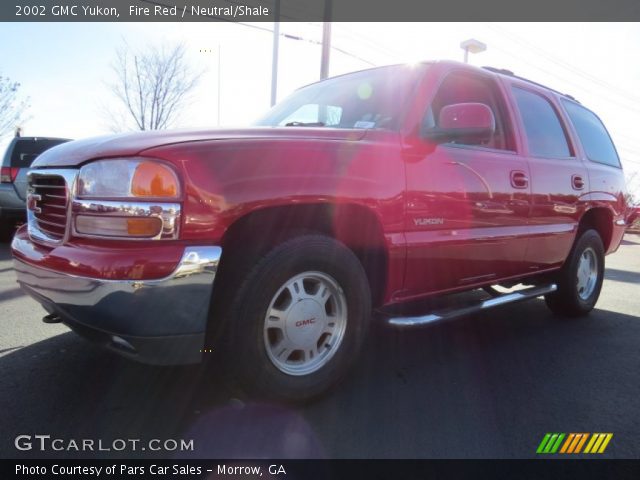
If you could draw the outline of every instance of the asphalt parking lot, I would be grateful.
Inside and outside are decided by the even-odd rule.
[[[17,288],[7,243],[0,244],[0,454],[1,458],[86,457],[128,458],[186,456],[198,458],[265,457],[396,458],[532,458],[545,432],[610,432],[614,435],[604,457],[640,459],[640,235],[627,234],[618,252],[607,258],[606,279],[598,306],[586,319],[565,320],[554,317],[539,299],[424,329],[407,332],[375,327],[363,356],[353,374],[336,391],[310,405],[297,408],[241,403],[213,372],[205,373],[197,367],[161,368],[138,365],[98,349],[61,326],[41,323],[42,308]],[[194,439],[193,453],[157,452],[146,449],[96,452],[17,450],[14,445],[15,436],[38,434],[69,440],[94,439],[108,449],[114,439]]]

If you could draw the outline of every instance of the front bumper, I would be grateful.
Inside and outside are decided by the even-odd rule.
[[[186,246],[176,269],[164,278],[153,280],[112,280],[91,278],[67,274],[30,263],[14,255],[14,267],[20,287],[39,302],[50,313],[56,315],[70,328],[81,335],[121,354],[144,363],[166,365],[196,363],[202,360],[212,290],[222,251],[218,246]],[[17,234],[12,244],[13,253],[27,253],[34,248],[31,240]]]

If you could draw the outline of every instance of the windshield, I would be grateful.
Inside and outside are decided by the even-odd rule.
[[[266,115],[254,124],[258,126],[287,126],[291,127],[308,126],[339,128],[385,129],[392,130],[398,129],[402,110],[412,93],[418,77],[425,70],[425,65],[415,66],[398,65],[362,71],[337,77],[301,88],[271,109]]]

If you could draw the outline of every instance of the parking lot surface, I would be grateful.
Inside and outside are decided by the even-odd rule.
[[[61,326],[41,323],[44,310],[17,287],[7,243],[0,244],[0,453],[1,458],[85,457],[130,458],[191,456],[197,458],[267,457],[394,458],[531,458],[546,432],[611,432],[614,436],[603,457],[640,459],[640,235],[627,234],[618,252],[607,258],[606,278],[599,303],[588,318],[570,320],[554,317],[540,298],[420,330],[400,331],[376,325],[354,373],[332,393],[305,407],[289,407],[240,402],[216,373],[195,367],[161,368],[136,364],[95,347]],[[17,435],[50,435],[63,450],[40,451],[35,441],[31,450],[17,450],[14,444]],[[193,439],[193,452],[156,450],[167,439]],[[94,440],[94,451],[77,452],[68,441]],[[115,450],[116,439],[139,440],[135,449]]]

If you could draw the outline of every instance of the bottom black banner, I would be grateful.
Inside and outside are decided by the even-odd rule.
[[[67,479],[132,479],[149,478],[161,480],[172,479],[208,479],[231,478],[254,479],[332,479],[402,480],[421,479],[554,479],[633,479],[640,479],[640,460],[554,460],[542,459],[520,460],[262,460],[143,460],[48,460],[2,460],[1,479],[16,478],[29,479],[44,478]]]

